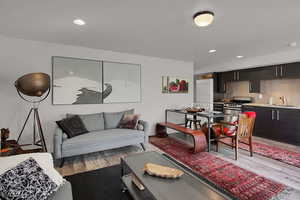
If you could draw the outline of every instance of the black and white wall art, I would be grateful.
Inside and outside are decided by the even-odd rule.
[[[141,85],[140,84],[141,78],[140,76],[141,72],[140,65],[123,63],[112,62],[93,60],[53,56],[52,59],[53,74],[52,72],[53,86],[53,105],[80,104],[94,104],[111,103],[134,102],[140,102]]]
[[[80,59],[74,58],[57,57],[53,57],[53,104],[99,104],[103,102],[102,93],[102,61]]]
[[[135,102],[140,102],[141,94],[141,70],[140,65],[134,64],[123,63],[111,62],[103,61],[103,81],[104,85],[110,85],[112,88],[112,92],[108,97],[104,99],[104,103],[115,103],[128,102],[126,103]]]

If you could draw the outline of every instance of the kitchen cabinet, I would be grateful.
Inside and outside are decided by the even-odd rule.
[[[226,93],[226,76],[224,76],[223,72],[218,72],[220,73],[214,73],[214,77],[213,75],[214,81],[214,91],[218,93]]]
[[[296,63],[283,64],[282,67],[282,76],[280,77],[285,78],[300,78],[300,62],[296,62]]]
[[[242,109],[244,111],[252,111],[256,112],[256,118],[253,135],[256,136],[265,138],[282,142],[296,145],[300,145],[300,109],[281,108],[273,107],[249,106],[243,106]]]
[[[218,75],[219,77],[219,73],[213,73],[213,89],[215,93],[218,93],[219,92],[218,79],[219,81]]]
[[[263,67],[259,67],[255,68],[240,70],[224,72],[219,72],[219,86],[221,85],[223,86],[219,88],[224,91],[224,84],[226,84],[226,82],[234,81],[238,81],[259,80],[272,80],[276,79],[293,78],[300,78],[300,62],[295,62],[293,63],[281,64]]]
[[[226,93],[227,89],[226,90],[227,86],[226,81],[222,80],[220,80],[218,88],[219,90],[218,89],[219,93]]]
[[[273,134],[271,130],[269,129],[273,127],[272,112],[270,108],[261,107],[247,106],[243,106],[242,109],[243,112],[248,111],[252,111],[256,112],[256,118],[253,135],[270,139],[274,138],[272,136]]]
[[[259,70],[258,76],[260,80],[271,80],[275,79],[294,78],[300,78],[300,62],[296,62],[294,63],[280,64],[272,66],[260,68],[256,68]]]
[[[233,71],[229,71],[227,72],[223,72],[221,73],[221,77],[222,81],[227,82],[234,81],[235,79],[235,72]]]
[[[255,76],[255,79],[264,80],[271,80],[276,79],[279,74],[278,75],[278,70],[277,68],[277,73],[276,72],[276,67],[274,66],[270,66],[268,67],[256,68],[255,72],[256,73],[251,76]],[[277,75],[276,77],[276,73]]]
[[[249,74],[250,70],[246,69],[247,70],[242,70],[236,71],[236,81],[246,81],[250,79]]]
[[[278,128],[278,141],[282,141],[288,143],[299,145],[300,145],[300,110],[298,109],[276,109],[276,118],[278,122],[277,126]]]
[[[250,80],[249,83],[249,93],[260,93],[260,80]]]

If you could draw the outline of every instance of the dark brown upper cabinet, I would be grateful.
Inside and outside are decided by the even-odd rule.
[[[279,70],[280,72],[281,78],[300,78],[300,62],[294,62],[296,63],[283,64]]]
[[[255,68],[255,74],[252,75],[255,76],[255,79],[264,80],[272,80],[278,78],[279,78],[278,69],[276,71],[276,66],[271,66],[267,67]]]
[[[235,75],[236,79],[234,80],[239,81],[245,81],[249,80],[249,70],[237,70],[239,71],[235,71]]]
[[[222,79],[222,73],[220,72],[216,72],[213,74],[214,84],[214,92],[219,93],[226,93],[226,81],[225,83]]]
[[[233,81],[235,80],[235,72],[233,71],[227,71],[229,72],[225,72],[221,73],[221,79],[226,82]]]
[[[260,80],[249,80],[249,93],[260,93],[260,87],[261,89],[260,84]]]

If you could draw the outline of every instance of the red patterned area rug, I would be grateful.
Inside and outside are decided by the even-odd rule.
[[[300,153],[298,153],[283,149],[278,147],[265,144],[257,142],[253,142],[253,152],[262,156],[264,156],[281,162],[300,168]],[[239,143],[239,148],[249,151],[249,146],[245,144],[241,143]],[[222,141],[228,144],[231,144],[231,138],[226,138]]]
[[[190,146],[171,138],[163,138],[151,137],[150,142],[157,147],[165,152],[172,157],[186,165],[212,185],[221,190],[224,190],[240,200],[267,200],[282,199],[288,194],[291,189],[284,185],[268,179],[249,171],[239,167],[214,155],[207,152],[202,152],[197,154],[193,154],[189,152]]]

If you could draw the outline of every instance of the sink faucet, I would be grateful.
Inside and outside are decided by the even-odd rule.
[[[287,98],[284,96],[282,96],[278,99],[280,99],[283,105],[287,105]]]

